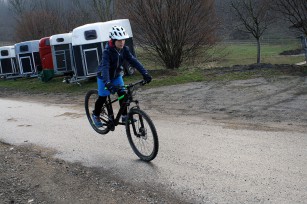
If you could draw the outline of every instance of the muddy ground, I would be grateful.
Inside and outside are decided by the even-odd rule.
[[[14,146],[0,142],[0,203],[6,204],[21,203],[132,203],[181,203],[181,201],[171,195],[167,195],[165,192],[154,189],[149,189],[143,186],[133,186],[114,177],[98,168],[93,168],[85,167],[77,163],[70,163],[52,157],[54,152],[35,146]]]
[[[235,129],[251,129],[267,131],[282,131],[307,133],[307,75],[306,70],[299,67],[282,66],[282,67],[268,66],[270,67],[234,67],[230,70],[222,68],[213,72],[208,70],[206,74],[221,75],[231,72],[246,72],[264,69],[283,69],[284,74],[274,77],[268,77],[261,74],[251,79],[237,80],[215,80],[207,82],[201,82],[140,90],[138,94],[142,107],[156,115],[173,115],[179,117],[185,115],[197,115]],[[133,186],[109,175],[99,169],[85,167],[77,163],[70,163],[53,158],[53,151],[34,146],[14,146],[4,143],[0,143],[0,203],[185,203],[185,202],[163,191],[155,189],[148,189],[142,186]],[[11,98],[18,100],[35,101],[54,104],[75,103],[77,108],[83,108],[84,95],[58,94],[48,94],[44,93],[34,95],[22,92],[14,92],[3,88],[0,92],[0,97]]]

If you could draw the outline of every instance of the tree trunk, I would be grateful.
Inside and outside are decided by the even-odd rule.
[[[257,38],[257,64],[260,64],[261,62],[261,49],[260,38]]]

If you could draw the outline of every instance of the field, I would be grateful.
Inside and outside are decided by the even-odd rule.
[[[215,67],[225,67],[236,65],[241,65],[252,64],[256,63],[257,52],[257,48],[255,42],[251,41],[252,42],[227,42],[221,43],[212,50],[211,49],[210,53],[214,53],[212,57],[209,58],[207,62],[203,62],[208,57],[200,57],[188,64],[185,64],[182,66],[191,68],[192,67],[202,68]],[[304,55],[281,55],[279,54],[285,51],[301,49],[301,45],[299,40],[293,39],[295,40],[284,40],[276,41],[273,43],[268,43],[266,42],[261,45],[261,63],[282,64],[293,64],[304,61]],[[146,67],[153,69],[163,69],[163,66],[154,60],[150,59],[149,54],[144,52],[141,48],[137,48],[136,51],[138,57]]]
[[[137,56],[147,69],[149,69],[155,80],[148,87],[154,87],[167,85],[180,84],[191,82],[207,81],[216,79],[217,80],[245,79],[252,78],[256,74],[252,72],[244,72],[228,73],[222,76],[215,76],[209,75],[203,70],[213,69],[213,70],[219,67],[231,67],[234,65],[244,65],[253,64],[256,60],[256,45],[253,43],[226,43],[218,45],[213,51],[215,54],[209,62],[202,62],[201,58],[188,65],[183,65],[179,70],[167,70],[163,68],[163,66],[148,58],[148,53],[146,53],[139,48],[136,49]],[[33,93],[49,92],[54,93],[82,93],[96,86],[95,78],[85,82],[81,82],[81,86],[74,84],[68,84],[63,81],[64,76],[59,76],[46,83],[41,82],[38,78],[27,78],[12,80],[0,80],[0,88],[11,89]],[[275,44],[262,44],[262,63],[273,64],[293,64],[304,61],[304,55],[300,55],[290,56],[280,55],[281,52],[300,48],[300,43],[295,41]],[[261,74],[270,76],[279,74],[281,73],[277,70],[265,71]],[[125,82],[128,83],[142,77],[137,74],[134,76],[126,77]]]
[[[261,47],[261,59],[262,63],[281,64],[293,64],[304,61],[304,55],[294,56],[289,55],[287,56],[279,54],[284,51],[293,50],[301,48],[299,43],[290,42],[285,44],[263,44]],[[224,53],[227,55],[223,59],[217,62],[217,66],[229,66],[236,65],[251,64],[256,63],[256,59],[257,55],[256,53],[257,49],[255,44],[247,43],[241,44],[231,44],[225,47]]]

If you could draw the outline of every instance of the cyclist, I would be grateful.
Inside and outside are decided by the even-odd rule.
[[[129,38],[128,34],[122,26],[115,25],[111,29],[109,34],[110,40],[107,45],[103,53],[103,56],[101,64],[98,67],[97,77],[98,91],[99,96],[95,104],[95,109],[93,112],[92,117],[94,122],[97,127],[102,127],[103,125],[99,117],[101,108],[106,101],[108,95],[113,94],[117,92],[118,96],[122,96],[125,92],[124,88],[118,90],[117,86],[118,87],[124,87],[123,74],[123,63],[125,59],[142,74],[145,82],[147,83],[151,82],[152,78],[148,72],[138,60],[132,55],[127,46],[125,46],[125,39]],[[122,122],[125,122],[127,118],[127,109],[122,115]],[[119,101],[121,106],[122,101]]]

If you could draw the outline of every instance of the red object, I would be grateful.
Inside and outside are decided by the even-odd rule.
[[[108,43],[111,48],[115,47],[115,45],[114,45],[112,40],[109,40]]]
[[[41,39],[40,38],[39,45],[39,54],[41,59],[42,67],[43,70],[52,70],[54,69],[53,64],[52,53],[50,43],[50,37],[45,37]]]

